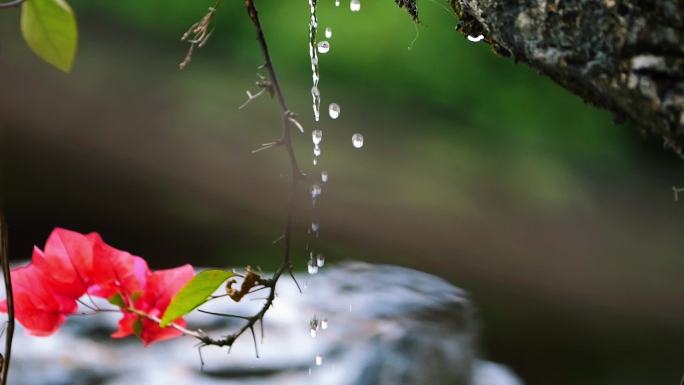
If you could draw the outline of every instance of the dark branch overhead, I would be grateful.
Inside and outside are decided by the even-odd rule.
[[[395,0],[395,3],[401,8],[405,8],[415,21],[418,22],[418,11],[416,3],[416,0]]]
[[[611,111],[618,122],[628,119],[633,121],[646,133],[662,137],[665,145],[681,155],[684,139],[684,0],[448,0],[460,19],[460,31],[466,35],[483,35],[495,52],[531,66],[594,105]]]

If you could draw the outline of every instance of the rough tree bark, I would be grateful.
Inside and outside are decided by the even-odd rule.
[[[483,35],[495,52],[531,66],[594,105],[613,111],[617,121],[631,119],[646,133],[662,136],[665,145],[683,157],[684,133],[684,0],[448,0],[460,19],[460,31],[467,35]],[[405,6],[412,0],[395,0],[401,6]]]

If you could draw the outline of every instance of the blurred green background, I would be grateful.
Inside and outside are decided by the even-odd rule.
[[[673,202],[672,186],[684,186],[683,162],[662,149],[657,139],[643,139],[634,127],[612,125],[610,114],[593,108],[530,69],[494,55],[485,44],[472,44],[455,31],[457,20],[441,1],[419,1],[422,23],[418,27],[390,0],[362,2],[361,12],[350,13],[347,0],[337,9],[333,0],[320,1],[319,27],[332,27],[331,51],[320,57],[322,107],[336,101],[342,108],[341,118],[331,121],[325,112],[319,127],[324,130],[320,167],[313,167],[310,130],[314,125],[311,109],[307,1],[259,1],[265,31],[290,108],[298,113],[308,133],[295,138],[299,157],[310,174],[327,170],[331,176],[313,213],[303,191],[299,204],[295,250],[299,268],[305,268],[307,240],[334,261],[353,259],[410,266],[439,275],[472,293],[482,325],[482,355],[511,366],[528,384],[678,384],[683,373],[684,315],[683,202]],[[281,151],[250,152],[279,134],[278,109],[264,97],[239,112],[247,89],[255,90],[256,68],[262,60],[242,2],[224,2],[210,43],[198,51],[186,72],[176,69],[187,48],[179,35],[204,14],[210,2],[120,0],[115,2],[71,1],[80,22],[81,41],[75,69],[69,76],[56,72],[31,54],[20,38],[17,9],[0,11],[0,155],[3,198],[11,230],[11,254],[16,259],[28,258],[33,244],[42,245],[53,226],[100,232],[109,243],[151,259],[158,268],[191,261],[197,265],[241,265],[259,263],[265,270],[277,266],[281,251],[270,243],[281,233],[284,217],[287,163]],[[321,222],[321,238],[310,241],[305,234],[313,215]],[[361,151],[351,147],[351,135],[357,131],[366,137]]]

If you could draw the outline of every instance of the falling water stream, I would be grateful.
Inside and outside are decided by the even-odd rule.
[[[311,91],[314,126],[311,132],[313,147],[313,166],[318,167],[322,151],[321,146],[323,139],[323,130],[321,126],[320,117],[321,93],[319,86],[320,77],[319,68],[319,54],[324,55],[331,51],[330,39],[333,35],[333,29],[329,26],[325,28],[324,33],[325,40],[317,41],[318,21],[317,9],[319,0],[308,0],[310,8],[309,41],[309,48],[312,76],[312,86]],[[320,182],[313,181],[309,188],[309,192],[312,204],[311,224],[309,228],[306,246],[306,253],[308,258],[307,267],[308,274],[312,275],[317,274],[326,262],[324,254],[314,248],[320,233],[320,223],[316,217],[316,204],[323,191],[322,185],[328,183],[329,177],[327,170],[320,170]],[[326,330],[330,324],[327,318],[320,320],[315,314],[310,321],[310,334],[312,338],[317,338],[322,330]],[[333,102],[328,105],[328,114],[331,119],[336,120],[341,116],[341,108],[339,104]],[[352,135],[352,143],[354,148],[362,148],[364,139],[360,132]],[[309,370],[310,375],[313,368],[323,365],[323,355],[317,354],[314,359],[314,364]],[[358,12],[361,7],[360,0],[350,0],[350,8],[352,12]],[[339,8],[340,0],[335,0],[335,6]],[[308,283],[304,282],[304,288],[308,288]]]
[[[316,36],[318,24],[317,19],[317,6],[318,0],[309,0],[310,12],[309,37],[309,49],[311,65],[313,85],[311,91],[313,102],[314,121],[318,122],[320,114],[320,93],[318,88],[319,78],[318,55],[317,51]]]

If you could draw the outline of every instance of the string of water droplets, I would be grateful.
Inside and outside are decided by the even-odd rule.
[[[318,43],[316,37],[318,24],[317,15],[317,0],[309,0],[310,10],[309,41],[309,50],[311,63],[312,79],[313,84],[311,89],[314,119],[315,123],[312,132],[313,152],[314,156],[312,165],[316,166],[321,153],[320,145],[322,140],[323,134],[322,130],[316,126],[320,119],[320,102],[321,98],[320,91],[318,87],[320,77],[319,73],[318,52],[325,53],[329,52],[329,44],[326,40]],[[318,273],[319,268],[324,265],[324,259],[321,254],[321,262],[319,266],[318,256],[314,256],[315,251],[311,249],[314,238],[318,238],[320,229],[320,225],[316,218],[315,211],[316,201],[320,197],[322,190],[321,185],[317,183],[313,183],[310,187],[310,194],[312,201],[311,225],[307,232],[309,235],[307,240],[306,249],[308,253],[307,270],[308,274],[314,274]],[[310,334],[312,338],[316,337],[320,327],[320,323],[315,314],[310,322]],[[322,356],[318,353],[314,359],[315,366],[320,366],[322,363]],[[309,368],[309,376],[312,372],[312,368]]]
[[[316,127],[320,119],[320,91],[318,87],[320,78],[319,74],[318,57],[318,51],[325,53],[329,47],[328,43],[322,44],[323,42],[317,44],[317,29],[318,25],[317,12],[318,0],[309,0],[310,12],[309,39],[309,48],[313,83],[312,88],[313,110],[315,123],[312,132],[313,152],[314,156],[313,163],[315,167],[318,163],[318,159],[321,154],[320,144],[322,140],[323,133],[321,129]],[[310,187],[310,194],[312,201],[312,215],[311,225],[308,231],[309,236],[307,241],[306,250],[309,254],[307,265],[308,274],[317,274],[319,267],[314,251],[310,249],[312,241],[312,237],[318,237],[320,226],[315,217],[315,207],[317,199],[320,197],[322,190],[321,185],[317,183],[313,183]]]
[[[354,147],[358,149],[359,148],[363,147],[364,141],[363,135],[359,133],[356,133],[352,135],[352,143]],[[351,0],[350,3],[350,10],[353,12],[359,12],[361,8],[361,4],[360,0]]]
[[[317,19],[317,0],[309,0],[310,12],[309,37],[309,49],[311,65],[313,85],[311,91],[313,102],[314,121],[318,122],[320,115],[320,92],[318,88],[319,79],[318,58],[316,43],[316,36],[318,24]]]
[[[309,48],[313,83],[312,89],[314,120],[316,125],[320,120],[320,108],[321,94],[318,86],[320,78],[318,53],[325,54],[330,51],[330,42],[326,40],[317,43],[316,35],[318,28],[317,8],[318,0],[309,0],[310,12],[309,41]],[[322,184],[327,183],[329,177],[327,171],[323,170],[320,174],[320,183],[313,183],[309,190],[312,201],[312,217],[311,226],[308,233],[318,239],[320,224],[315,217],[316,203],[322,192]],[[309,250],[309,244],[307,241],[307,250],[309,257],[307,268],[309,274],[316,274],[325,263],[325,257],[320,253],[316,254],[313,250]],[[321,128],[315,126],[312,131],[313,153],[313,165],[317,167],[322,152],[321,147],[323,132]],[[341,112],[341,107],[336,103],[330,103],[328,107],[328,113],[331,119],[339,119]],[[352,136],[352,143],[355,148],[361,148],[364,143],[363,135],[355,132]],[[350,8],[354,13],[360,10],[360,0],[350,0]],[[328,39],[332,38],[332,27],[325,27],[324,37]],[[339,0],[336,0],[335,5],[339,7]]]
[[[331,46],[329,39],[333,37],[333,29],[328,25],[324,31],[325,40],[317,41],[318,19],[317,12],[318,0],[309,0],[310,12],[309,39],[309,47],[313,85],[311,90],[314,119],[314,126],[311,133],[313,145],[313,167],[319,167],[319,161],[322,152],[321,145],[323,138],[323,131],[320,125],[320,112],[321,94],[319,86],[320,77],[319,66],[319,54],[324,55],[330,52]],[[314,249],[314,242],[318,239],[320,232],[320,223],[316,216],[316,203],[322,193],[322,186],[328,182],[329,176],[327,170],[321,170],[320,175],[320,182],[314,182],[310,187],[309,191],[312,202],[311,226],[308,230],[308,238],[306,248],[308,254],[307,271],[311,275],[316,274],[325,264],[325,258],[324,254]],[[319,319],[315,314],[310,321],[310,334],[312,338],[316,338],[321,330],[326,330],[329,322],[327,318]],[[328,105],[328,116],[334,120],[339,118],[341,114],[341,108],[339,104],[333,102]],[[352,137],[352,143],[355,148],[361,148],[363,144],[363,136],[356,132]],[[360,0],[350,0],[350,10],[357,13],[360,9]],[[321,366],[324,358],[318,353],[314,359],[315,366]],[[339,8],[340,0],[335,0],[335,6]],[[308,286],[305,281],[304,288]],[[309,373],[313,372],[311,367]]]

